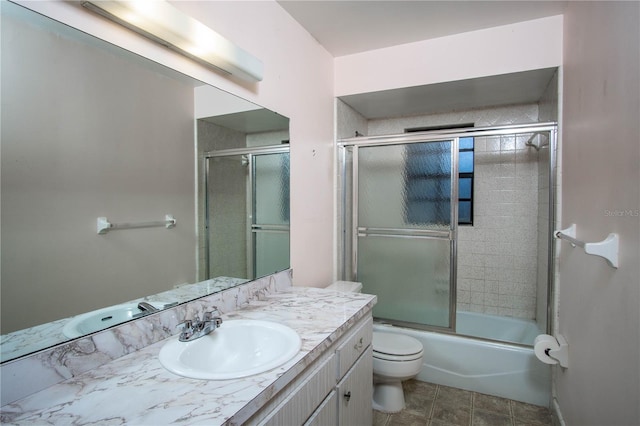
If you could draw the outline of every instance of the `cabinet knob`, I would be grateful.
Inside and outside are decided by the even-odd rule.
[[[349,391],[344,394],[344,397],[348,403],[349,399],[350,401],[351,396],[351,392]]]
[[[354,349],[359,351],[363,346],[363,338],[361,337],[358,342],[354,345]]]

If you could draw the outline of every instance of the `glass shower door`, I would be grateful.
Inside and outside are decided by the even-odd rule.
[[[209,152],[205,158],[204,217],[206,237],[204,246],[205,274],[207,278],[226,276],[251,280],[289,268],[289,156],[288,147],[270,147],[257,149],[216,151]]]
[[[290,263],[289,226],[290,209],[289,196],[290,189],[289,182],[289,169],[290,165],[288,152],[281,153],[259,154],[253,156],[252,180],[253,184],[253,206],[251,230],[253,242],[253,265],[256,278],[289,268]]]
[[[457,180],[453,178],[457,156],[457,140],[405,143],[386,145],[354,147],[352,184],[354,241],[356,255],[353,261],[356,279],[362,283],[364,292],[378,295],[378,301],[373,311],[376,318],[400,325],[404,324],[416,327],[429,327],[454,328],[454,273],[455,234],[457,223],[457,203],[450,202],[457,199]]]
[[[248,279],[253,278],[247,261],[248,251],[247,231],[249,198],[248,194],[248,161],[246,155],[233,155],[212,157],[206,159],[205,209],[206,237],[205,245],[206,271],[206,279],[224,276]]]

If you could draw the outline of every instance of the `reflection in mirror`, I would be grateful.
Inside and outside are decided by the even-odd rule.
[[[289,262],[289,168],[288,119],[269,111],[262,110],[246,112],[254,120],[247,120],[244,113],[198,119],[198,144],[202,159],[201,168],[203,187],[201,194],[204,222],[207,231],[202,233],[201,280],[231,273],[233,277],[255,278],[288,268]],[[223,240],[227,244],[218,244]]]
[[[200,237],[205,229],[204,212],[196,225],[194,211],[203,200],[194,197],[196,135],[194,119],[234,116],[244,124],[250,147],[254,140],[288,139],[288,120],[260,107],[6,1],[1,4],[1,144],[1,275],[2,295],[0,352],[3,362],[80,336],[236,285],[260,275],[260,270],[250,275],[217,264],[216,275],[202,273],[203,244],[198,251],[197,241],[207,239],[210,251],[245,243],[247,236],[243,235],[240,242]],[[97,235],[96,218],[105,216],[113,223],[136,223],[162,220],[167,213],[175,216],[177,226],[123,230]],[[255,130],[260,115],[276,117],[281,122],[277,129]],[[234,204],[228,204],[228,216],[247,217],[246,205],[234,212]],[[288,256],[275,266],[280,270],[289,267]],[[247,253],[239,260],[230,259],[230,263],[246,263]],[[260,244],[256,244],[252,256],[260,257]],[[212,145],[206,151],[232,148]],[[249,185],[244,175],[239,186]]]
[[[208,238],[205,242],[205,272],[208,277],[220,275],[221,271],[234,271],[233,275],[253,279],[281,270],[289,265],[289,156],[288,147],[276,147],[260,150],[247,150],[240,154],[234,152],[220,151],[207,153],[206,162],[205,221],[208,225]],[[214,243],[223,239],[231,242],[225,246]],[[235,213],[243,210],[247,213],[243,217]],[[236,186],[232,192],[227,189]]]

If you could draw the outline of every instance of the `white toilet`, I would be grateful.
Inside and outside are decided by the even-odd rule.
[[[389,332],[373,332],[372,348],[373,352],[373,378],[374,382],[373,409],[383,412],[390,413],[401,411],[405,406],[404,394],[402,386],[402,381],[415,377],[421,370],[424,350],[421,342],[410,336]],[[326,288],[337,291],[350,292],[360,292],[362,288],[362,283],[339,281]]]
[[[418,340],[412,337],[400,334],[387,332],[373,332],[373,369],[374,381],[373,408],[379,411],[390,413],[401,411],[405,406],[404,394],[402,386],[402,381],[415,377],[421,371],[423,358],[423,346]]]

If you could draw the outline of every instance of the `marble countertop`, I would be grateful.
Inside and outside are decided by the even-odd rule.
[[[282,366],[259,375],[233,380],[215,381],[191,379],[175,375],[164,369],[158,360],[158,353],[166,341],[156,343],[97,368],[2,407],[1,418],[3,424],[108,424],[153,425],[177,423],[190,425],[197,424],[217,425],[242,423],[256,412],[276,393],[292,380],[373,307],[376,296],[356,293],[344,293],[322,289],[291,287],[287,291],[271,294],[262,300],[254,300],[240,310],[223,315],[223,319],[258,319],[279,322],[296,330],[302,338],[302,348],[294,358]]]

